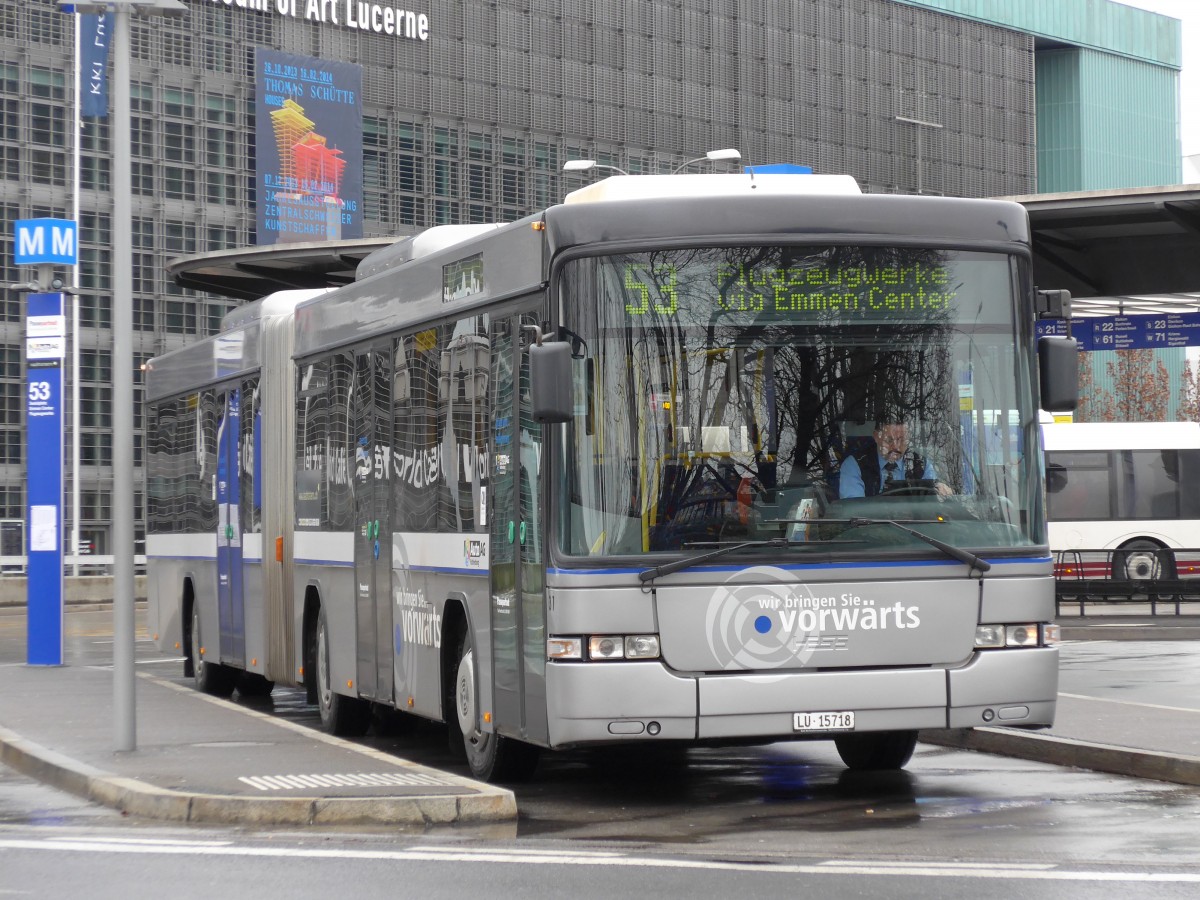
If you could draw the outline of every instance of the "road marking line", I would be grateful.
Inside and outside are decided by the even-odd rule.
[[[868,865],[872,867],[906,869],[917,867],[926,868],[941,868],[953,870],[969,869],[994,870],[997,864],[991,863],[943,862],[921,862],[894,860],[828,860],[819,864],[823,866],[836,867]],[[1032,871],[1040,871],[1056,869],[1056,865],[1047,863],[1013,863],[1005,862],[1004,867]]]
[[[1060,692],[1059,696],[1071,699],[1077,699],[1141,707],[1143,708],[1192,713],[1200,713],[1200,709],[1192,708],[1185,708],[1126,700]]]
[[[620,858],[620,854],[614,851],[543,850],[537,849],[509,849],[501,848],[487,851],[496,854],[533,855],[544,856],[548,858],[567,857],[606,859]],[[428,853],[438,853],[457,854],[462,852],[462,847],[431,847],[421,846],[420,851]]]
[[[102,840],[42,840],[0,839],[0,849],[171,855],[194,855],[267,858],[368,860],[375,861],[512,863],[519,864],[593,866],[719,871],[780,875],[836,875],[938,877],[1016,881],[1049,881],[1127,883],[1200,883],[1200,873],[1133,871],[1040,870],[1019,868],[1003,861],[982,869],[961,865],[954,867],[941,863],[915,863],[911,866],[883,865],[868,862],[833,865],[811,864],[803,865],[611,856],[601,857],[579,855],[548,856],[538,852],[506,851],[461,851],[456,853],[413,849],[390,851],[315,849],[272,847],[189,845],[131,845]]]
[[[128,838],[113,836],[102,836],[85,838],[61,836],[50,836],[45,840],[76,842],[82,840],[89,842],[102,842],[122,845],[139,846],[201,847],[209,846],[213,847],[232,846],[232,841],[199,841],[192,839],[140,838]]]

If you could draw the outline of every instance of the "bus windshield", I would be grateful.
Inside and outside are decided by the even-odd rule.
[[[563,447],[566,490],[559,514],[559,550],[568,556],[596,557],[679,552],[741,543],[786,541],[787,553],[855,558],[890,550],[900,554],[937,555],[929,544],[887,522],[899,522],[955,547],[1001,550],[1044,544],[1036,410],[1030,406],[1033,352],[1016,291],[1018,264],[1004,254],[872,246],[741,246],[674,249],[580,258],[565,263],[558,281],[562,337],[572,342],[574,412]]]

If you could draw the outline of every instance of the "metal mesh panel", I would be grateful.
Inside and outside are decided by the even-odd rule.
[[[553,16],[539,15],[535,14],[531,19],[530,52],[543,58],[558,59],[562,57],[563,49],[563,30],[560,21]]]
[[[596,64],[624,68],[624,35],[619,29],[597,27],[592,30],[592,42]]]
[[[461,116],[465,114],[464,88],[460,80],[439,75],[431,76],[430,91],[430,107],[445,115]]]
[[[564,58],[580,63],[592,63],[592,32],[585,21],[563,21],[562,52]]]

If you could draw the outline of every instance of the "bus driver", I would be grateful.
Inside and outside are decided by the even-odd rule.
[[[908,426],[904,422],[881,418],[877,423],[872,434],[873,442],[844,458],[840,466],[839,493],[842,499],[867,497],[889,492],[893,485],[897,487],[917,481],[930,481],[939,498],[952,495],[952,488],[937,479],[937,473],[932,462],[915,452],[910,452]]]

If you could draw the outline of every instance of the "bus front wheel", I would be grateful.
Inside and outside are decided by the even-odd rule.
[[[908,763],[914,751],[918,735],[916,731],[890,731],[849,734],[835,739],[836,748],[843,761],[849,769],[857,771],[901,770]]]
[[[478,709],[477,683],[475,679],[473,647],[469,633],[464,633],[459,648],[453,695],[454,721],[463,738],[463,746],[469,767],[474,777],[491,782],[517,782],[527,780],[533,773],[538,761],[539,748],[495,733],[488,733],[481,730]]]

